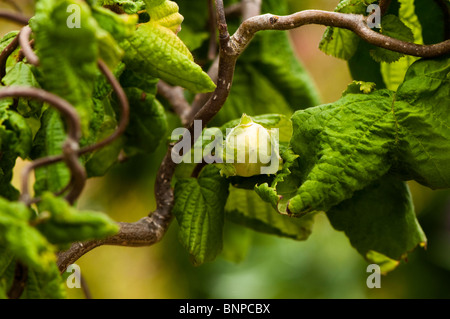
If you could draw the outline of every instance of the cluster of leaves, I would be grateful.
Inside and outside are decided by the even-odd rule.
[[[74,106],[81,120],[83,137],[80,143],[82,147],[100,141],[114,132],[121,115],[117,99],[110,85],[97,66],[97,60],[103,60],[119,80],[127,95],[131,106],[129,126],[123,136],[108,146],[80,158],[89,177],[105,175],[111,167],[117,163],[121,150],[128,157],[153,152],[164,138],[168,127],[165,109],[156,98],[156,85],[159,79],[182,86],[194,93],[212,91],[216,86],[199,65],[194,62],[192,54],[177,36],[183,18],[178,12],[178,7],[175,2],[154,0],[138,1],[114,1],[38,0],[36,4],[35,15],[29,23],[33,31],[34,48],[39,60],[39,67],[34,67],[21,58],[18,49],[7,60],[6,74],[1,85],[41,88],[64,98]],[[117,233],[119,226],[105,215],[87,211],[77,211],[64,200],[51,194],[63,190],[71,178],[71,171],[62,163],[41,167],[35,171],[34,193],[42,199],[34,210],[18,201],[19,193],[11,184],[12,174],[16,159],[34,159],[60,154],[62,144],[66,138],[66,125],[58,112],[44,103],[23,98],[0,100],[0,136],[1,142],[0,207],[0,296],[5,297],[10,287],[16,271],[21,267],[28,268],[28,278],[24,297],[59,297],[65,295],[56,263],[56,252],[67,247],[72,242],[103,238]],[[12,32],[3,37],[0,43],[0,50],[4,49],[18,33]],[[127,13],[117,15],[117,8]],[[80,27],[70,27],[70,22],[74,22]]]
[[[334,228],[345,232],[351,243],[365,259],[380,265],[384,272],[392,270],[418,245],[426,246],[426,238],[417,220],[406,181],[414,180],[433,189],[450,187],[450,174],[448,160],[450,135],[448,106],[450,93],[449,79],[450,57],[416,61],[410,57],[403,57],[398,53],[368,45],[350,31],[330,27],[325,31],[320,47],[324,52],[349,61],[349,67],[355,80],[347,89],[339,101],[316,107],[315,92],[301,98],[290,94],[303,92],[293,88],[295,84],[310,88],[310,84],[300,82],[301,72],[285,72],[281,66],[293,56],[288,44],[282,41],[283,33],[264,32],[252,43],[239,61],[229,100],[213,121],[222,131],[237,124],[236,118],[243,112],[253,115],[269,112],[284,113],[252,117],[254,121],[268,128],[277,127],[292,134],[286,141],[280,141],[284,166],[276,175],[224,178],[213,165],[206,166],[197,178],[181,174],[175,189],[176,202],[174,212],[180,225],[180,238],[196,265],[214,259],[221,250],[223,237],[222,231],[224,222],[231,221],[259,231],[299,240],[308,239],[316,212],[325,212]],[[418,21],[425,21],[429,11],[439,10],[433,6],[424,11],[418,9],[422,1],[393,1],[388,14],[383,17],[380,32],[389,36],[411,42],[421,42],[423,29]],[[366,14],[367,5],[376,1],[342,0],[336,10],[340,12]],[[283,14],[274,10],[283,6],[266,1],[262,11]],[[286,57],[279,54],[273,54],[269,45],[264,45],[266,40],[279,52],[286,52]],[[299,63],[292,60],[295,65],[291,70],[301,69]],[[268,79],[272,84],[269,88],[265,75],[272,75]],[[434,38],[435,43],[444,40],[443,33],[441,38]],[[285,101],[276,100],[279,92]],[[285,119],[290,115],[291,129]],[[444,30],[444,20],[442,16],[440,28]],[[264,75],[257,74],[261,69]]]
[[[271,31],[258,33],[237,63],[230,96],[211,124],[223,131],[235,125],[244,112],[264,127],[280,129],[280,154],[285,165],[276,175],[224,178],[215,165],[207,165],[196,175],[191,164],[179,164],[176,175],[174,213],[179,225],[179,237],[196,265],[213,260],[223,250],[223,230],[225,225],[241,224],[253,230],[304,241],[310,235],[315,213],[325,211],[335,229],[345,231],[353,246],[368,260],[382,264],[385,271],[390,270],[416,246],[426,244],[426,239],[416,219],[406,181],[412,179],[432,188],[450,187],[450,172],[447,166],[450,135],[448,106],[450,57],[419,61],[368,45],[349,31],[328,27],[319,47],[327,53],[347,60],[354,80],[336,103],[320,105],[318,95],[304,68],[297,60],[285,32]],[[30,22],[34,37],[34,48],[40,60],[39,67],[29,66],[16,50],[7,61],[7,72],[0,85],[42,88],[64,98],[76,108],[82,123],[82,147],[98,142],[114,131],[120,117],[118,101],[108,82],[97,68],[97,60],[103,59],[119,80],[130,102],[130,122],[124,134],[112,144],[80,158],[89,177],[105,175],[118,161],[119,153],[129,156],[152,153],[165,138],[168,129],[167,110],[156,98],[156,85],[159,79],[186,89],[186,97],[214,90],[215,85],[205,72],[213,62],[209,58],[208,7],[202,1],[132,0],[37,0],[35,15]],[[12,172],[17,158],[34,159],[61,153],[61,146],[66,137],[66,126],[59,113],[50,106],[39,102],[21,98],[0,100],[0,296],[5,298],[19,265],[29,269],[25,297],[59,297],[64,295],[54,253],[75,241],[102,238],[118,232],[116,224],[103,214],[78,211],[54,193],[64,188],[72,178],[64,162],[36,169],[34,191],[42,199],[34,210],[18,201],[19,192],[11,185]],[[426,43],[442,41],[444,35],[429,30],[440,26],[430,25],[430,16],[443,23],[444,18],[434,6],[424,7],[424,0],[393,0],[388,15],[383,17],[380,32],[395,38]],[[336,10],[347,13],[365,13],[367,5],[376,1],[342,0]],[[261,11],[281,15],[289,13],[286,1],[264,0]],[[14,31],[0,39],[0,50],[6,47],[18,33]],[[246,233],[232,232],[236,246],[228,250],[238,249],[239,243],[246,241]],[[240,18],[229,18],[230,33],[239,26]],[[79,18],[80,28],[69,28],[67,21]],[[74,5],[80,12],[75,16],[67,9]],[[226,6],[237,1],[228,0]]]

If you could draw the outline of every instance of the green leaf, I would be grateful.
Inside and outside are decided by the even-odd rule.
[[[88,125],[90,121],[93,107],[91,97],[97,74],[97,60],[99,56],[98,33],[100,29],[96,21],[92,16],[89,6],[85,3],[73,0],[42,0],[36,3],[36,14],[30,23],[35,35],[35,44],[36,52],[40,60],[41,82],[43,88],[67,100],[76,108],[80,116],[84,133],[88,134]],[[80,28],[75,27],[71,28],[67,24],[72,13],[67,11],[69,5],[76,5],[80,10]]]
[[[50,155],[58,155],[62,153],[62,145],[66,138],[66,135],[64,129],[64,125],[58,112],[52,108],[48,108],[43,114],[41,118],[41,127],[35,137],[31,154],[31,158],[35,159]],[[38,195],[47,190],[56,192],[64,188],[70,182],[70,171],[63,162],[45,166],[44,166],[35,170],[35,180],[34,189],[37,195]]]
[[[448,163],[450,128],[447,124],[450,120],[445,101],[449,101],[450,91],[448,74],[450,69],[449,57],[433,60],[419,60],[410,67],[403,83],[396,93],[386,90],[377,91],[367,94],[359,94],[349,93],[336,102],[297,112],[292,117],[294,132],[291,145],[295,153],[299,155],[299,170],[302,174],[301,184],[294,197],[289,200],[288,206],[284,212],[289,214],[302,215],[315,210],[327,211],[344,200],[352,197],[355,191],[363,189],[392,169],[405,180],[413,179],[431,188],[444,188],[450,186],[450,171]]]
[[[28,269],[28,277],[25,289],[21,298],[24,299],[61,299],[66,298],[66,290],[57,266],[56,263],[53,263],[46,272],[40,272],[33,269]]]
[[[100,27],[101,28],[97,28],[97,37],[99,48],[99,53],[102,60],[106,62],[111,69],[115,68],[121,60],[124,54],[124,52],[118,43],[131,36],[134,31],[138,17],[135,15],[124,15],[126,14],[119,15],[114,13],[110,10],[101,7],[95,6],[92,9],[92,15],[96,20]]]
[[[207,261],[212,261],[222,249],[222,232],[224,220],[224,208],[228,195],[228,182],[220,176],[218,169],[211,165],[207,165],[202,171],[197,179],[193,178],[187,178],[178,180],[175,187],[175,203],[172,211],[177,220],[180,227],[179,233],[179,237],[182,244],[188,251],[195,265],[199,265]]]
[[[5,247],[8,252],[12,254],[26,265],[30,266],[34,269],[44,272],[49,268],[51,264],[56,261],[53,248],[41,233],[29,224],[30,219],[33,217],[32,212],[29,208],[22,203],[16,202],[10,202],[0,197],[0,246]]]
[[[364,41],[360,41],[357,49],[354,55],[348,60],[348,64],[351,75],[354,80],[358,81],[371,82],[375,83],[377,88],[380,89],[386,88],[380,68],[380,63],[375,61],[371,56],[370,52],[374,47],[374,46]]]
[[[278,172],[273,180],[269,183],[260,183],[259,185],[255,185],[254,189],[259,196],[265,201],[269,203],[280,213],[285,213],[287,203],[296,193],[296,191],[300,185],[301,174],[298,167],[298,155],[294,154],[292,150],[283,146],[281,149],[281,156],[283,159],[283,166],[282,170]]]
[[[270,83],[280,93],[292,110],[302,109],[319,104],[319,96],[315,86],[309,75],[297,57],[297,55],[291,44],[288,33],[284,31],[274,30],[269,30],[261,33],[257,33],[249,45],[240,58],[239,61],[246,64],[252,64]],[[270,111],[279,113],[279,111],[274,110]]]
[[[150,14],[151,20],[155,22],[159,25],[164,27],[176,33],[179,31],[182,22],[184,17],[178,12],[179,8],[176,2],[165,0],[143,0],[146,4],[146,11]]]
[[[107,6],[118,6],[126,13],[130,15],[135,14],[145,8],[145,2],[141,0],[98,0],[96,5]]]
[[[31,148],[32,132],[25,119],[19,114],[13,111],[5,110],[0,116],[1,125],[0,128],[0,146],[1,153],[0,162],[0,196],[12,200],[18,199],[19,192],[10,184],[16,159],[19,156],[24,159],[28,157]]]
[[[23,62],[17,62],[14,66],[10,68],[3,79],[3,83],[7,86],[19,86],[40,88],[40,86],[34,75],[35,68],[31,65],[27,64]],[[33,100],[28,100],[28,101],[24,98],[20,98],[17,107],[17,111],[24,116],[35,116],[40,113],[41,109],[43,103],[39,101]]]
[[[384,35],[404,41],[409,42],[414,42],[414,36],[410,28],[405,25],[399,18],[394,15],[386,15],[382,17],[381,24],[381,29],[380,33]],[[403,56],[403,54],[378,47],[370,51],[370,53],[373,59],[378,62],[387,62],[389,63],[397,61]]]
[[[176,1],[179,6],[179,10],[184,17],[183,25],[179,33],[177,34],[180,38],[186,45],[191,51],[195,50],[201,47],[209,38],[209,34],[207,26],[208,20],[208,6],[200,1],[178,0]]]
[[[9,289],[12,284],[14,278],[15,268],[15,262],[14,255],[10,252],[0,245],[0,299],[7,299],[7,293]]]
[[[239,263],[243,261],[247,255],[250,249],[255,233],[250,229],[239,225],[225,220],[223,234],[223,249],[220,255],[224,259],[235,263]]]
[[[251,190],[242,189],[231,187],[230,194],[225,207],[226,219],[259,232],[290,238],[297,240],[306,240],[310,235],[313,222],[313,216],[302,219],[291,218],[287,216],[281,215],[274,210],[270,204],[264,202]]]
[[[386,87],[391,90],[396,90],[403,80],[409,66],[419,58],[417,57],[406,55],[399,59],[398,61],[391,63],[381,62],[381,70]],[[406,26],[411,29],[414,37],[413,42],[419,44],[423,44],[422,33],[422,28],[415,13],[414,0],[399,0],[400,4],[399,13],[399,17]]]
[[[47,192],[42,195],[42,200],[39,207],[41,212],[40,217],[42,221],[38,223],[37,228],[52,243],[62,245],[71,243],[77,241],[83,241],[95,239],[101,239],[115,234],[119,231],[119,226],[105,214],[89,211],[79,211],[68,204],[64,199],[56,197],[51,192]]]
[[[91,154],[87,160],[85,166],[88,177],[100,176],[104,176],[111,167],[117,162],[119,154],[123,146],[123,139],[119,137],[119,139],[100,149]],[[112,134],[116,129],[117,123],[115,119],[110,116],[104,116],[106,117],[101,126],[97,135],[98,137],[98,142],[102,140]]]
[[[420,183],[433,189],[450,187],[450,167],[448,163],[448,155],[450,151],[450,113],[447,108],[450,103],[450,57],[444,57],[439,59],[429,60],[419,60],[410,67],[403,82],[398,89],[394,107],[398,133],[396,137],[399,147],[397,155],[407,172],[407,178],[412,178]]]
[[[300,170],[305,176],[302,184],[294,197],[290,200],[286,213],[302,214],[314,210],[327,210],[344,199],[351,197],[355,190],[363,188],[375,179],[385,174],[389,168],[388,153],[394,148],[395,122],[392,109],[393,92],[382,90],[366,94],[348,94],[334,103],[320,106],[295,113],[292,118],[294,129],[294,133],[291,143],[294,152],[299,155]]]
[[[209,92],[215,90],[215,85],[206,73],[194,62],[191,54],[188,49],[180,39],[174,33],[179,27],[183,17],[178,12],[178,7],[174,2],[168,1],[147,1],[147,10],[151,17],[151,21],[139,25],[133,37],[121,43],[126,53],[124,60],[127,65],[135,72],[148,73],[155,77],[160,78],[174,85],[179,85],[193,92]]]
[[[154,96],[136,88],[126,88],[126,92],[131,106],[130,113],[130,122],[124,134],[125,139],[124,143],[125,147],[125,152],[130,155],[141,152],[146,153],[150,153],[156,150],[162,139],[164,139],[168,128],[167,121],[163,106],[156,100]]]
[[[327,216],[335,229],[345,232],[351,243],[361,255],[367,258],[369,262],[380,262],[380,254],[397,261],[406,258],[406,254],[419,245],[423,247],[426,243],[426,238],[416,218],[410,193],[406,184],[395,177],[385,176],[360,191],[356,192],[352,198],[344,201],[327,212]],[[376,256],[379,260],[373,260]]]
[[[348,60],[354,55],[358,47],[360,40],[358,36],[352,31],[340,28],[332,27],[328,27],[324,33],[321,41],[319,45],[320,50],[327,54],[341,59]],[[335,12],[358,14],[366,14],[367,6],[377,0],[341,0],[335,10]]]

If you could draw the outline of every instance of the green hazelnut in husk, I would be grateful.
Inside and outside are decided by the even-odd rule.
[[[279,154],[277,136],[272,130],[266,128],[259,124],[254,122],[250,116],[243,114],[239,124],[228,132],[225,141],[225,153],[224,164],[221,171],[222,175],[231,176],[237,176],[248,177],[263,174],[274,174],[280,167],[282,160]]]

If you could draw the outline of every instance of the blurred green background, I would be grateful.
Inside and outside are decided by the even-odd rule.
[[[450,298],[450,190],[433,191],[414,183],[410,184],[419,221],[428,237],[428,250],[418,248],[408,256],[408,260],[391,273],[381,278],[381,289],[370,289],[366,287],[367,263],[351,246],[343,233],[333,230],[324,214],[317,215],[313,233],[307,241],[301,242],[258,233],[234,225],[226,231],[224,254],[215,261],[198,267],[189,264],[189,256],[177,241],[177,223],[173,222],[168,233],[161,243],[151,247],[139,248],[115,247],[110,246],[97,248],[83,257],[77,262],[94,298]],[[153,183],[155,174],[165,150],[161,148],[150,156],[136,157],[114,169],[107,177],[90,179],[78,203],[78,207],[93,209],[105,212],[118,221],[134,222],[154,209]],[[337,100],[351,79],[345,62],[326,55],[317,48],[324,30],[323,26],[305,26],[290,32],[292,42],[300,59],[316,84],[323,103]],[[310,9],[334,10],[338,0],[298,1],[292,0],[291,11]],[[28,15],[32,14],[33,0],[0,0],[0,8],[11,8],[15,3]],[[0,36],[18,27],[0,20]],[[84,298],[80,289],[68,289],[69,298]],[[14,179],[16,184],[23,163],[18,163]],[[226,245],[234,240],[232,250]]]

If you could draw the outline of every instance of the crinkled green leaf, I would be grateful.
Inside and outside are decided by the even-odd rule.
[[[17,86],[36,87],[40,87],[34,75],[32,70],[33,66],[30,65],[23,62],[18,62],[10,69],[2,80],[5,85],[10,86]]]
[[[76,108],[81,118],[84,133],[87,134],[93,106],[91,98],[97,72],[97,60],[99,56],[98,34],[101,30],[92,15],[89,6],[83,2],[72,0],[40,0],[36,5],[36,15],[29,23],[35,34],[35,44],[36,52],[40,60],[40,69],[42,78],[40,82],[43,88],[64,98]],[[79,9],[80,28],[68,28],[68,23],[71,14],[76,14],[67,10],[69,5],[76,5]]]
[[[198,265],[208,261],[214,260],[217,255],[222,250],[222,232],[224,220],[224,208],[228,195],[228,181],[220,176],[218,169],[212,165],[208,165],[203,169],[198,178],[187,178],[178,180],[175,187],[175,203],[172,211],[176,218],[180,227],[179,233],[179,237],[182,244],[188,251],[194,264]]]
[[[16,159],[19,156],[24,159],[28,157],[31,148],[32,132],[25,119],[19,114],[13,111],[5,110],[0,116],[1,125],[0,126],[0,148],[1,152],[0,163],[0,195],[10,200],[14,200],[18,198],[18,191],[11,185],[11,181]]]
[[[64,124],[58,112],[52,108],[48,108],[41,117],[41,127],[34,138],[33,147],[31,154],[31,158],[34,159],[50,155],[58,155],[62,153],[62,145],[66,138]],[[63,162],[50,165],[44,166],[35,170],[35,176],[36,180],[34,186],[35,191],[38,196],[45,190],[56,192],[64,188],[70,182],[70,171]]]
[[[132,14],[131,15],[125,14],[117,14],[108,9],[102,7],[96,6],[92,6],[92,14],[101,28],[110,34],[115,40],[120,41],[132,35],[135,29],[135,25],[137,22],[137,16]]]
[[[291,143],[294,152],[300,156],[298,161],[302,179],[296,194],[289,202],[285,212],[300,215],[316,210],[327,210],[345,200],[352,197],[355,192],[366,187],[393,169],[405,179],[413,179],[431,188],[444,188],[450,186],[450,170],[448,163],[450,140],[449,114],[447,108],[450,95],[449,76],[450,60],[448,57],[434,60],[420,60],[412,65],[397,93],[386,90],[375,91],[369,94],[347,94],[335,103],[320,106],[297,112],[293,115],[294,134]]]
[[[10,86],[19,86],[41,88],[34,74],[34,67],[30,65],[23,62],[17,62],[14,66],[9,69],[2,81],[5,85]],[[41,108],[43,103],[39,101],[32,99],[28,100],[24,98],[19,98],[18,104],[16,108],[18,112],[24,116],[32,116],[40,113]]]
[[[120,81],[121,85],[125,88],[138,88],[142,90],[148,94],[156,95],[157,91],[156,85],[160,80],[146,73],[136,72],[129,69],[125,69],[123,73],[120,77]]]
[[[328,27],[324,33],[321,41],[319,45],[320,50],[327,54],[341,59],[348,60],[354,55],[358,47],[360,40],[358,36],[352,31],[341,28],[332,27]],[[334,12],[357,14],[366,14],[367,6],[377,0],[341,0]]]
[[[100,57],[112,68],[115,68],[121,60],[124,54],[124,52],[116,41],[121,41],[130,36],[131,36],[134,31],[138,16],[134,15],[124,15],[126,14],[119,15],[114,13],[110,10],[95,6],[92,9],[92,15],[96,20],[100,27],[101,28],[97,28],[97,37]]]
[[[160,78],[172,84],[181,86],[193,92],[209,92],[214,90],[215,85],[206,73],[194,62],[191,54],[188,49],[175,33],[177,31],[182,20],[182,16],[178,13],[178,7],[175,2],[167,1],[147,1],[147,10],[151,17],[149,22],[138,25],[136,32],[131,38],[123,42],[122,45],[126,52],[124,60],[128,67],[137,72],[148,73],[155,77]]]
[[[92,153],[87,160],[85,166],[88,177],[101,176],[105,175],[110,168],[116,163],[117,163],[119,154],[123,146],[123,139],[119,137],[119,139],[100,149]],[[102,124],[97,135],[98,137],[98,142],[104,139],[110,135],[116,130],[117,124],[116,120],[110,116],[106,116],[106,117]]]
[[[450,187],[450,168],[448,158],[450,151],[450,113],[448,109],[450,102],[450,59],[448,56],[439,59],[429,60],[420,60],[416,62],[409,68],[404,81],[399,87],[394,105],[397,133],[395,139],[399,147],[396,155],[401,163],[399,166],[406,169],[406,177],[414,179],[420,183],[433,189],[446,188]]]
[[[288,202],[296,193],[296,191],[300,185],[300,179],[301,175],[298,168],[298,162],[297,164],[298,155],[294,154],[292,150],[283,146],[280,153],[283,160],[283,167],[276,175],[274,179],[268,183],[261,182],[257,185],[255,185],[254,189],[259,196],[265,201],[269,203],[279,212],[286,212],[285,208]]]
[[[10,202],[0,197],[0,245],[6,248],[7,251],[12,254],[26,265],[40,271],[45,272],[51,264],[56,261],[53,248],[42,234],[35,228],[31,226],[29,222],[33,215],[31,210],[22,203],[16,202]]]
[[[69,205],[64,199],[54,196],[51,192],[47,192],[42,195],[42,200],[39,207],[42,214],[48,214],[48,217],[42,217],[42,221],[37,225],[37,229],[53,244],[68,244],[77,241],[83,241],[95,239],[100,239],[117,233],[119,229],[118,225],[106,215],[98,212],[88,211],[80,211]]]
[[[146,9],[150,16],[151,20],[155,22],[159,25],[171,30],[175,33],[179,31],[181,23],[184,19],[182,15],[178,12],[179,8],[176,2],[165,0],[143,0],[146,4]]]
[[[136,88],[126,88],[126,92],[131,106],[130,113],[130,122],[124,134],[124,138],[125,152],[130,155],[141,152],[146,153],[151,153],[157,148],[162,139],[164,139],[168,126],[166,117],[163,106],[156,100],[154,96]]]
[[[385,176],[363,189],[355,193],[352,198],[342,202],[328,211],[327,215],[334,228],[345,232],[351,243],[361,255],[365,257],[371,262],[380,262],[380,254],[397,261],[406,258],[406,253],[411,251],[418,245],[425,246],[426,238],[416,218],[410,193],[406,184],[395,177]],[[372,256],[378,256],[378,260],[373,260]],[[373,251],[379,253],[374,255]]]
[[[381,34],[394,38],[407,42],[414,42],[414,36],[410,28],[403,23],[400,18],[394,15],[384,15],[381,20]],[[403,54],[386,49],[378,47],[370,51],[371,56],[378,62],[387,62],[389,63],[397,61],[403,56]]]

